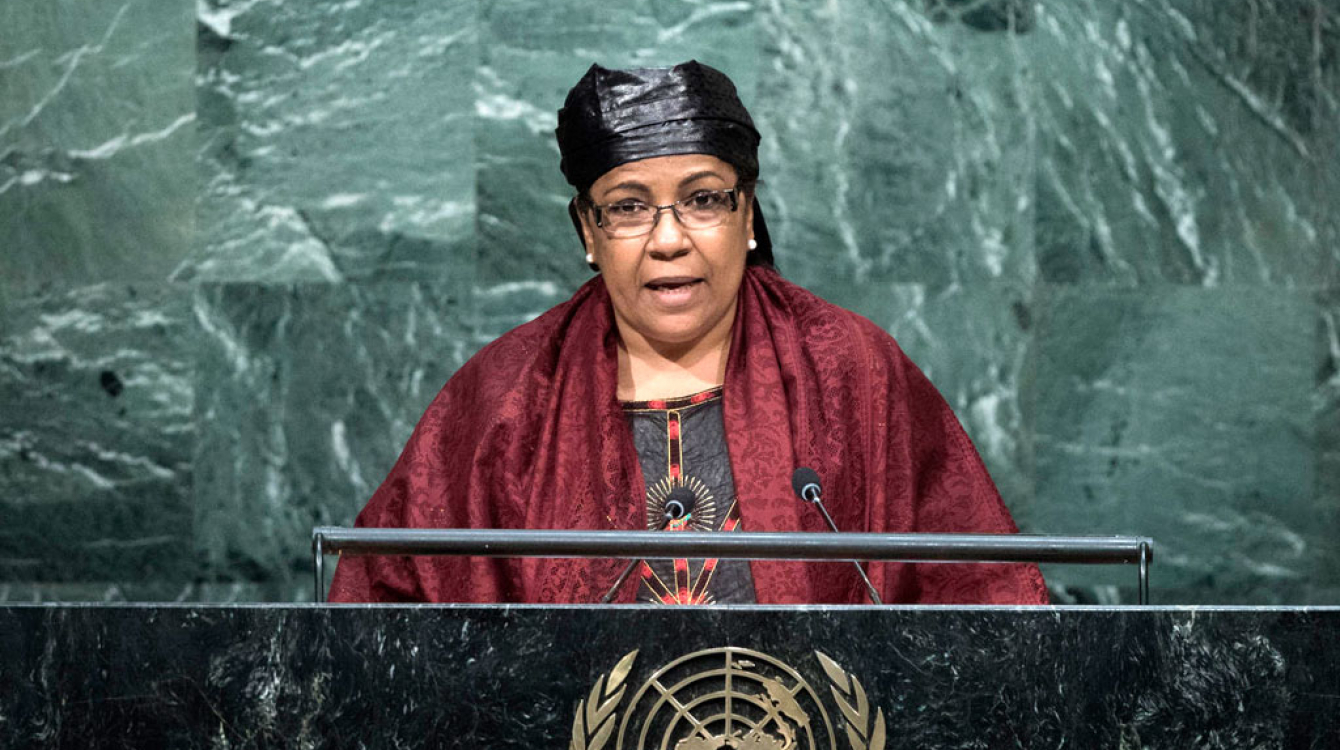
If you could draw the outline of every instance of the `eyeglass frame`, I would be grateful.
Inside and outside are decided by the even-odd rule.
[[[752,187],[741,182],[729,189],[701,190],[683,199],[664,205],[643,203],[654,210],[653,219],[646,232],[616,238],[603,223],[601,211],[624,201],[616,201],[604,204],[596,204],[586,195],[579,196],[580,200],[593,211],[596,226],[606,233],[606,235],[616,239],[630,239],[649,235],[655,228],[662,212],[669,209],[682,228],[688,231],[696,231],[686,225],[678,210],[682,203],[691,199],[699,193],[724,193],[730,197],[730,209],[727,213],[736,213],[739,209],[739,193],[751,191]],[[715,224],[697,229],[709,229],[721,225]]]

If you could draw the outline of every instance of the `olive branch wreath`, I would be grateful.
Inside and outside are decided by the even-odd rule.
[[[579,702],[574,717],[569,750],[602,750],[612,735],[615,724],[614,714],[626,690],[625,680],[639,651],[634,650],[623,657],[607,675],[601,675],[586,698]],[[882,709],[876,708],[872,721],[870,705],[864,689],[855,675],[847,672],[831,658],[819,651],[814,651],[831,683],[831,690],[845,720],[848,739],[853,750],[884,750],[886,739],[886,727]]]
[[[591,690],[587,698],[579,702],[575,713],[569,750],[601,750],[610,738],[616,722],[613,715],[623,696],[626,688],[624,682],[630,672],[638,651],[634,650],[623,657],[607,675],[601,675]]]
[[[872,724],[870,706],[865,692],[858,679],[852,674],[847,672],[833,660],[822,652],[814,651],[831,683],[832,693],[845,718],[848,740],[854,750],[883,750],[886,742],[886,729],[882,709],[876,709]]]

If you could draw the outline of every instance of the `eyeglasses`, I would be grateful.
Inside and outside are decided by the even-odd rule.
[[[721,190],[700,190],[685,198],[668,205],[652,205],[633,199],[627,199],[608,204],[592,204],[596,225],[613,238],[631,238],[646,235],[653,230],[662,211],[671,210],[685,230],[701,230],[720,226],[738,207],[737,188]]]

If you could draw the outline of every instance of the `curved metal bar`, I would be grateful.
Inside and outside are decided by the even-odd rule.
[[[317,602],[325,600],[321,558],[326,554],[452,555],[456,556],[577,558],[582,557],[646,559],[682,558],[903,561],[926,562],[1012,562],[1140,565],[1139,602],[1148,602],[1148,569],[1153,556],[1153,540],[1143,536],[1065,536],[961,534],[789,533],[742,533],[556,530],[460,529],[408,529],[317,527],[312,530]]]
[[[1051,536],[964,534],[786,533],[744,533],[620,531],[457,529],[403,529],[320,527],[313,530],[328,554],[464,555],[492,557],[553,557],[652,558],[705,557],[724,559],[860,560],[936,562],[1021,562],[1099,564],[1140,564],[1143,548],[1152,549],[1152,540],[1146,537]]]
[[[1152,551],[1148,542],[1141,542],[1139,549],[1139,570],[1138,593],[1138,604],[1145,605],[1149,603],[1149,587],[1148,572]]]
[[[325,601],[324,571],[324,555],[325,557],[324,541],[325,537],[314,532],[313,537],[313,549],[315,584],[316,590],[315,597],[315,601],[319,603]]]

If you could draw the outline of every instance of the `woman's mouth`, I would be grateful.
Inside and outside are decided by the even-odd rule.
[[[669,305],[681,304],[688,301],[693,295],[696,288],[704,281],[700,278],[692,277],[662,277],[647,283],[645,287],[650,290],[661,303]]]

